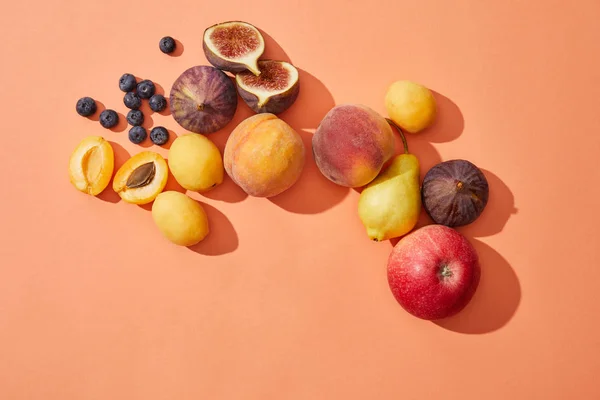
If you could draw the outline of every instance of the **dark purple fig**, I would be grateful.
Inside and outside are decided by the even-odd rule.
[[[430,169],[425,176],[422,186],[422,200],[424,208],[435,223],[451,227],[463,226],[471,223],[477,219],[483,211],[488,201],[489,191],[488,182],[481,170],[471,162],[465,160],[457,159],[439,163]]]
[[[220,69],[234,73],[248,70],[257,75],[261,74],[257,65],[258,60],[265,50],[265,44],[263,36],[258,29],[249,23],[238,21],[228,21],[211,26],[204,31],[203,40],[203,50],[208,61],[214,66]]]
[[[179,76],[172,86],[170,94],[170,109],[173,117],[183,128],[192,132],[204,134],[215,132],[227,125],[232,119],[236,110],[238,100],[234,82],[223,71],[211,66],[196,66],[188,69]]]
[[[278,114],[289,108],[296,100],[298,96],[300,87],[298,70],[292,65],[284,61],[262,60],[257,63],[261,73],[257,76],[249,71],[245,71],[241,72],[236,75],[236,81],[239,94],[246,104],[256,113],[269,113]]]

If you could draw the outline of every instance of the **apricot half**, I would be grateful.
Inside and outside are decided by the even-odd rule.
[[[116,173],[113,182],[113,189],[124,201],[134,204],[146,204],[152,202],[163,190],[166,185],[168,177],[168,167],[166,161],[160,154],[150,151],[144,151],[128,159]]]
[[[108,185],[112,176],[114,168],[114,153],[110,143],[100,136],[89,136],[82,140],[71,155],[69,165],[69,173],[70,181],[78,191],[95,196],[101,193]]]

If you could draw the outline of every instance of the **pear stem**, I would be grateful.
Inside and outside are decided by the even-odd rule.
[[[404,152],[405,154],[409,154],[408,144],[405,136],[401,128],[393,121],[389,118],[385,118],[388,123],[392,126],[396,128],[396,129],[399,133],[404,147]]]

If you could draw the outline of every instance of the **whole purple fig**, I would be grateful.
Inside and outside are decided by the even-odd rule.
[[[200,134],[208,134],[220,130],[232,120],[236,111],[238,99],[235,84],[224,72],[212,66],[199,65],[189,68],[180,75],[173,84],[170,93],[170,107],[171,113],[176,122],[185,129]]]
[[[477,166],[467,160],[457,159],[442,162],[434,166],[426,173],[422,186],[422,200],[425,210],[435,223],[451,227],[463,226],[472,223],[480,216],[487,204],[489,195],[489,186],[484,174]]]

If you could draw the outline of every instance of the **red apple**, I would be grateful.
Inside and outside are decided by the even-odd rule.
[[[480,277],[480,266],[477,252],[468,240],[455,229],[441,225],[429,225],[418,229],[402,238],[393,249],[388,259],[388,283],[395,298],[406,311],[419,318],[427,320],[435,320],[448,317],[461,311],[470,301],[478,286]]]

